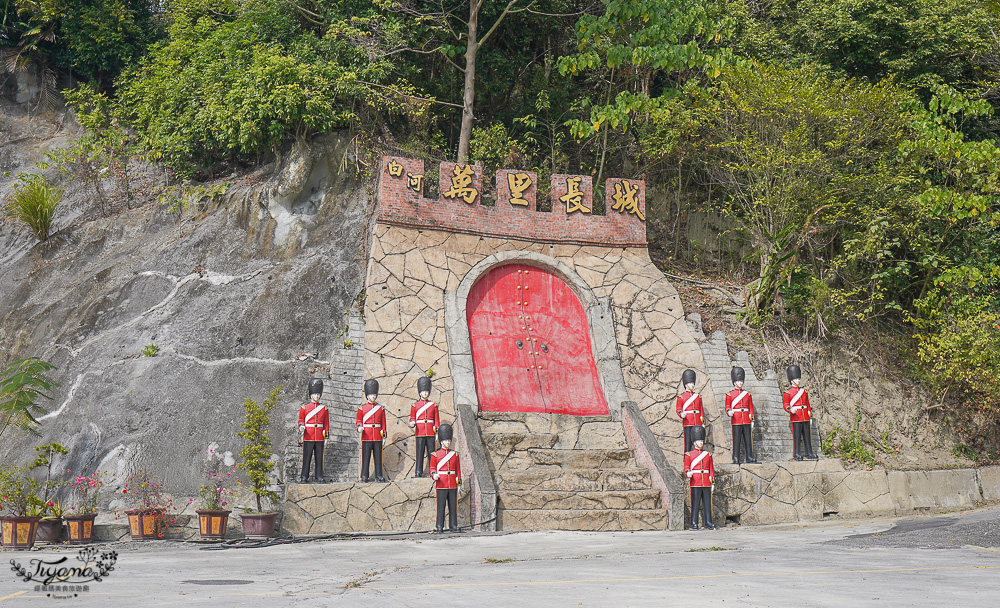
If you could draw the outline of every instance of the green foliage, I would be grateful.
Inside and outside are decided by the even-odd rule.
[[[239,454],[241,461],[237,466],[247,472],[251,485],[251,490],[256,497],[257,511],[263,512],[262,499],[267,499],[273,504],[280,499],[277,493],[269,489],[272,484],[270,477],[275,465],[270,434],[270,414],[276,406],[283,387],[278,385],[261,404],[248,397],[244,403],[245,419],[242,425],[243,431],[237,434],[247,442]]]
[[[171,3],[169,37],[117,83],[120,114],[137,130],[138,142],[152,160],[161,161],[181,171],[209,170],[220,160],[247,158],[273,149],[289,136],[302,137],[356,124],[362,113],[403,112],[400,94],[405,89],[382,86],[392,72],[392,61],[379,51],[400,36],[397,26],[374,5],[364,9],[343,4],[324,4],[311,11],[282,0],[252,0],[237,3],[226,0]]]
[[[952,450],[953,455],[958,458],[964,458],[975,461],[979,460],[979,454],[971,447],[963,443],[959,443]]]
[[[569,121],[573,136],[579,139],[592,136],[602,129],[626,129],[633,116],[649,109],[665,86],[658,79],[663,76],[685,71],[704,71],[711,79],[719,75],[729,56],[725,51],[713,50],[708,46],[728,36],[731,20],[713,14],[711,4],[703,1],[690,2],[679,0],[606,0],[604,15],[584,15],[576,24],[578,52],[559,58],[558,67],[563,75],[575,75],[595,71],[608,74],[609,82],[597,103],[586,97],[580,100],[580,109],[589,109],[589,119]]]
[[[40,241],[47,240],[56,209],[61,201],[65,190],[49,186],[42,175],[36,174],[28,175],[22,174],[18,176],[19,182],[5,206],[6,215],[13,221],[25,227]]]
[[[40,359],[32,358],[14,361],[3,368],[0,372],[0,437],[10,426],[38,435],[35,427],[39,424],[35,416],[46,411],[38,402],[39,398],[52,399],[46,392],[59,385],[46,374],[56,367]]]
[[[149,357],[154,357],[157,355],[159,348],[157,344],[151,344],[144,346],[142,350],[142,355]]]
[[[45,478],[40,487],[42,490],[42,501],[46,502],[46,506],[62,509],[61,503],[57,505],[48,505],[47,502],[54,489],[65,485],[65,482],[52,479],[53,455],[66,455],[70,451],[60,444],[55,442],[35,447],[37,454],[36,458],[28,468],[32,470],[45,467]],[[55,516],[60,518],[61,514]]]
[[[146,0],[17,0],[17,19],[6,33],[13,42],[43,53],[54,65],[71,70],[81,79],[104,81],[107,85],[123,67],[142,54],[159,33],[151,8],[151,3]],[[7,2],[7,11],[14,2]]]
[[[348,339],[344,341],[344,348],[347,349],[351,349],[354,344],[353,340]]]
[[[526,154],[522,144],[510,135],[503,124],[495,123],[485,128],[473,128],[470,144],[470,160],[476,164],[482,165],[488,174],[502,168],[519,168],[523,167]]]
[[[859,407],[856,412],[853,429],[845,430],[835,424],[832,430],[823,438],[822,447],[824,453],[834,456],[838,456],[846,460],[858,462],[870,467],[876,465],[875,456],[875,451],[860,429],[861,412]]]
[[[5,511],[8,515],[17,516],[41,515],[44,509],[44,503],[38,496],[40,484],[29,475],[28,467],[24,465],[5,465],[0,467],[0,511]]]
[[[993,34],[1000,23],[1000,14],[990,2],[959,0],[780,0],[767,3],[754,3],[747,0],[730,0],[726,7],[738,24],[739,35],[734,42],[735,50],[743,55],[798,64],[816,61],[833,70],[874,82],[894,75],[905,83],[924,88],[937,83],[968,84],[980,78],[995,48]]]

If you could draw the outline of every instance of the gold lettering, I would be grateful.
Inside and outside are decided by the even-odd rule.
[[[390,176],[397,177],[401,177],[403,172],[403,166],[394,160],[392,160],[387,164],[387,169]]]
[[[418,193],[422,192],[423,181],[424,179],[424,174],[407,174],[407,188],[408,188]]]
[[[470,186],[473,181],[474,171],[472,167],[467,165],[456,165],[451,180],[451,188],[442,194],[445,198],[462,198],[467,204],[471,204],[475,201],[479,194],[478,190]]]
[[[584,194],[580,189],[580,185],[582,181],[582,177],[579,176],[575,177],[570,177],[566,179],[567,193],[559,198],[560,201],[566,203],[566,214],[576,211],[580,211],[587,214],[591,213],[591,209],[583,206]]]
[[[532,183],[530,176],[525,173],[508,173],[507,178],[511,197],[509,201],[511,205],[529,206],[529,202],[523,197],[525,191],[531,187]]]
[[[614,183],[614,193],[611,198],[615,203],[612,208],[617,211],[624,213],[634,213],[641,221],[645,220],[644,215],[640,212],[637,197],[639,190],[638,185],[626,180]]]

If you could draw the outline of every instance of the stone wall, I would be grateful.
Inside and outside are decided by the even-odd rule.
[[[366,337],[365,375],[380,380],[383,405],[388,409],[388,472],[395,475],[411,474],[413,466],[411,431],[406,424],[410,406],[416,398],[416,379],[433,370],[434,389],[431,397],[440,404],[444,422],[454,420],[456,397],[443,304],[448,293],[455,292],[471,269],[485,259],[500,252],[564,265],[611,311],[618,352],[615,370],[602,370],[610,376],[612,371],[623,375],[626,399],[635,401],[673,464],[682,460],[681,424],[673,409],[683,369],[690,367],[699,371],[699,387],[710,413],[721,411],[708,385],[702,353],[684,321],[681,303],[672,285],[652,263],[645,248],[633,248],[560,245],[376,224],[369,258],[365,305]],[[471,369],[460,371],[467,375],[465,386],[471,381]],[[713,430],[715,436],[725,436],[722,428]],[[612,403],[612,412],[619,410],[621,403]],[[464,313],[454,322],[465,322]]]
[[[713,499],[716,518],[751,525],[818,520],[828,517],[858,518],[887,515],[901,515],[923,510],[970,508],[983,501],[1000,499],[1000,467],[922,471],[888,471],[880,469],[865,471],[844,471],[838,460],[825,459],[815,462],[781,462],[756,465],[717,465],[716,490]]]
[[[403,531],[434,530],[436,518],[436,495],[431,478],[407,478],[383,483],[290,484],[286,493],[283,518],[280,525],[283,532],[296,535],[321,534],[362,531]],[[468,484],[464,484],[459,493],[457,508],[459,526],[470,524],[470,516]]]

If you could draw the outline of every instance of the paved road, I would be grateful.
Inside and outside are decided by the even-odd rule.
[[[837,521],[692,532],[598,533],[557,532],[335,540],[256,548],[205,550],[201,545],[161,541],[101,546],[119,551],[116,567],[104,581],[90,584],[90,592],[60,601],[14,578],[14,571],[0,577],[1,608],[27,606],[214,606],[359,606],[545,606],[821,606],[856,608],[862,606],[1000,606],[1000,507],[944,515],[862,521]],[[66,556],[75,559],[75,550],[0,553],[4,562]]]

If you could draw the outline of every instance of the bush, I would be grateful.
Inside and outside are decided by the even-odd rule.
[[[278,385],[261,404],[248,397],[244,402],[245,418],[242,426],[244,430],[237,435],[247,441],[239,455],[241,460],[238,467],[247,472],[251,485],[251,489],[256,499],[257,512],[263,512],[262,498],[275,503],[280,499],[277,493],[269,489],[271,482],[270,475],[275,466],[270,435],[270,414],[276,406],[283,387]]]
[[[63,197],[64,191],[58,188],[50,187],[41,175],[34,174],[30,176],[19,175],[20,182],[6,205],[6,214],[12,220],[28,228],[39,241],[45,241],[49,237],[50,229],[56,209]]]

